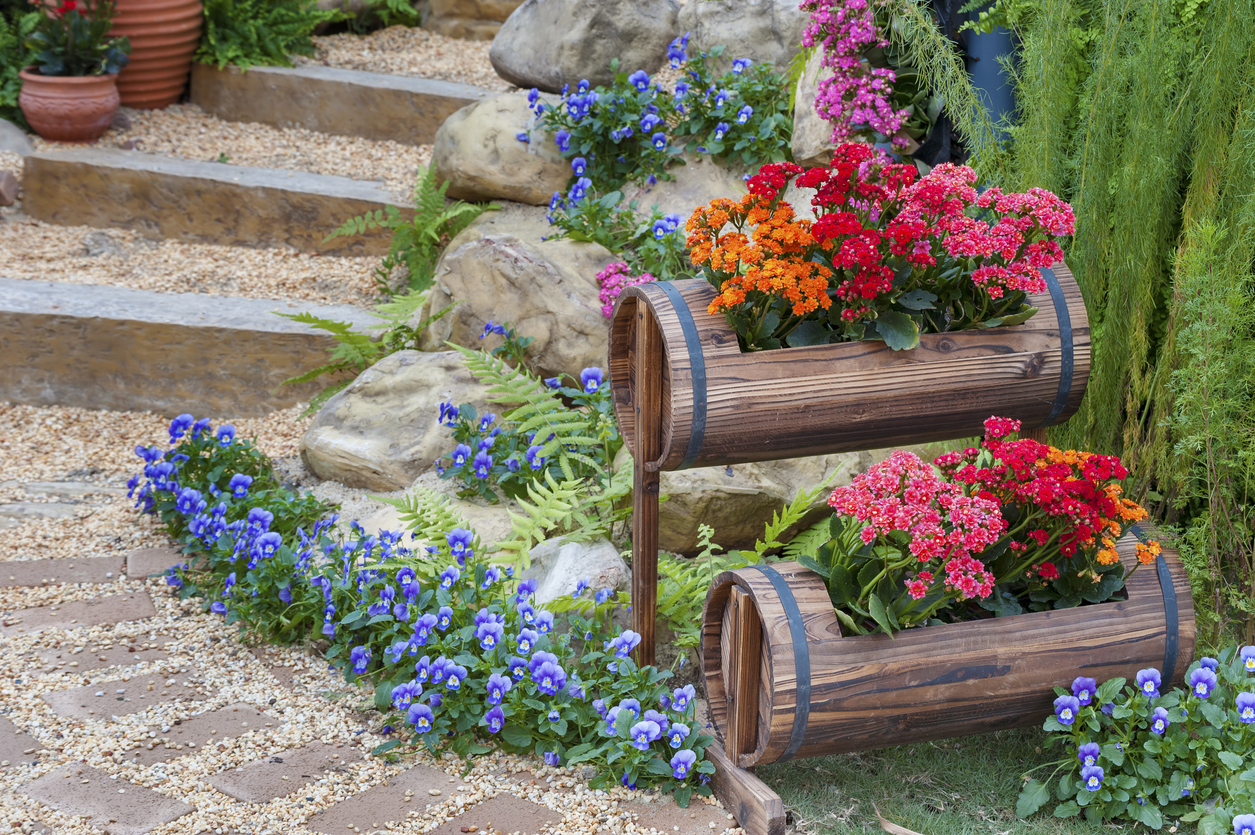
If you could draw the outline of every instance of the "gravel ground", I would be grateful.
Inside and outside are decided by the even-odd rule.
[[[379,298],[372,274],[381,259],[375,256],[331,257],[284,249],[260,249],[180,242],[175,240],[152,241],[128,230],[102,230],[89,227],[66,227],[35,221],[9,208],[0,212],[0,277],[113,286],[164,292],[203,293],[265,299],[300,300],[324,304],[346,304],[365,306]]]
[[[99,147],[108,148],[134,144],[135,149],[145,153],[202,161],[221,161],[236,165],[303,171],[367,181],[381,181],[397,199],[410,200],[419,169],[431,162],[431,145],[408,145],[395,142],[333,135],[303,129],[274,127],[255,123],[221,121],[193,104],[176,104],[162,110],[123,110],[132,122],[128,130],[110,130],[99,142]],[[65,149],[64,145],[34,138],[38,151]]]
[[[414,76],[463,83],[489,90],[502,91],[510,89],[511,85],[497,75],[489,60],[490,41],[464,40],[449,38],[425,29],[396,26],[364,36],[343,34],[314,38],[316,55],[311,58],[296,57],[297,65],[318,64],[340,68],[388,74]]]

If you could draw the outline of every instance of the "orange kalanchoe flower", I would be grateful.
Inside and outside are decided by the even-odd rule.
[[[1156,541],[1152,540],[1146,543],[1137,543],[1136,548],[1137,558],[1140,564],[1147,565],[1155,562],[1161,551],[1161,545]]]

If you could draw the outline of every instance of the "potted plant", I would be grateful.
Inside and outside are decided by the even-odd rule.
[[[194,54],[200,42],[204,19],[202,3],[198,0],[117,0],[117,11],[110,33],[127,37],[132,45],[129,62],[118,78],[118,88],[122,104],[128,107],[143,109],[163,108],[178,100],[187,85]]]
[[[85,143],[95,141],[108,129],[120,104],[116,81],[119,70],[126,64],[130,45],[125,37],[113,38],[108,36],[115,5],[109,0],[62,0],[61,4],[49,9],[27,41],[35,64],[19,72],[23,83],[18,103],[28,123],[41,137],[53,141]]]

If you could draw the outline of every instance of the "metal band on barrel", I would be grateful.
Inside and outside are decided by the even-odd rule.
[[[1061,348],[1061,362],[1058,392],[1050,412],[1038,428],[1044,428],[1051,425],[1064,410],[1070,396],[1074,371],[1074,352],[1072,327],[1068,307],[1058,280],[1052,269],[1042,267],[1040,271],[1047,284],[1055,309],[1059,329]]]
[[[659,281],[656,285],[664,291],[671,301],[679,321],[688,351],[692,380],[693,408],[691,427],[688,444],[684,457],[677,469],[685,469],[691,466],[699,454],[704,438],[707,414],[707,382],[703,354],[696,326],[688,305],[679,291],[668,281]]]
[[[1165,559],[1161,552],[1156,559],[1156,570],[1164,603],[1165,617],[1165,654],[1163,670],[1163,680],[1165,688],[1169,685],[1176,666],[1179,648],[1179,616],[1174,584]],[[1133,525],[1130,529],[1143,544],[1147,540],[1139,526]]]
[[[795,716],[789,742],[784,753],[776,762],[781,762],[791,759],[800,748],[803,742],[809,718],[811,690],[811,668],[804,624],[800,610],[789,586],[780,573],[768,565],[760,564],[749,567],[760,570],[771,582],[782,604],[790,630],[792,640],[797,683]]]

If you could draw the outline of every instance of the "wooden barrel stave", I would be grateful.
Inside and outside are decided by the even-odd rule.
[[[1143,566],[1128,579],[1128,600],[1013,617],[903,631],[892,639],[884,635],[841,637],[820,577],[794,563],[780,563],[775,566],[788,581],[804,617],[811,687],[805,734],[793,757],[818,756],[1037,724],[1050,712],[1055,686],[1066,685],[1078,674],[1102,681],[1119,675],[1132,680],[1138,669],[1164,666],[1166,642],[1164,599],[1155,566]],[[798,686],[792,638],[773,587],[762,572],[753,568],[724,573],[715,580],[706,605],[702,650],[713,722],[722,731],[727,723],[729,695],[719,645],[711,641],[710,619],[722,620],[721,608],[734,585],[758,606],[763,631],[758,695],[758,737],[729,755],[743,767],[782,760],[794,729]],[[1176,555],[1165,548],[1165,562],[1175,595],[1179,642],[1173,671],[1164,680],[1180,682],[1191,661],[1194,643],[1194,620],[1188,580]],[[1124,560],[1132,559],[1134,539],[1129,535],[1118,545]]]
[[[1023,325],[922,336],[919,349],[896,353],[880,342],[858,342],[742,354],[722,315],[706,312],[715,289],[702,280],[675,281],[669,290],[653,283],[629,287],[621,295],[611,328],[610,367],[616,410],[629,449],[634,447],[635,420],[627,350],[636,304],[646,304],[654,312],[667,350],[663,398],[666,410],[661,458],[646,464],[649,470],[732,464],[874,448],[882,445],[926,443],[980,434],[981,422],[992,413],[1021,419],[1034,428],[1049,416],[1058,397],[1063,360],[1058,316],[1049,293],[1030,298],[1040,311]],[[1063,421],[1078,409],[1088,378],[1090,362],[1089,326],[1079,289],[1064,264],[1054,267],[1072,328],[1073,371],[1066,404],[1052,422]],[[699,363],[706,383],[700,443],[690,451],[696,412],[702,409],[694,390],[694,365]],[[674,299],[683,299],[698,339],[691,352]]]

